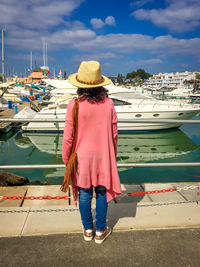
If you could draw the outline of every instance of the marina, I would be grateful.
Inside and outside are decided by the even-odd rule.
[[[118,118],[118,128],[119,132],[117,162],[119,164],[137,163],[198,162],[200,141],[200,125],[194,123],[199,121],[200,104],[196,103],[187,103],[175,101],[158,100],[152,95],[143,94],[139,89],[135,90],[121,86],[111,85],[106,86],[110,97],[114,103]],[[24,86],[12,84],[3,87],[8,89],[10,94],[13,90],[16,96],[20,97],[22,101],[14,104],[9,108],[0,112],[0,118],[2,127],[2,131],[0,137],[0,148],[1,152],[0,157],[1,165],[23,165],[25,161],[28,164],[62,164],[62,134],[64,127],[64,121],[68,102],[75,96],[77,88],[71,85],[67,80],[43,79],[41,84],[33,84],[27,85],[27,95],[24,99]],[[145,172],[143,168],[138,168],[124,167],[119,169],[121,183],[133,184],[142,182],[146,183],[195,182],[199,181],[199,167],[147,168]],[[60,184],[63,178],[63,169],[30,169],[12,170],[17,174],[27,176],[30,182],[37,181],[43,184],[50,185]],[[184,122],[190,122],[189,118],[193,120],[193,124],[184,124]],[[17,113],[14,106],[17,105]]]
[[[0,4],[0,203],[0,266],[12,266],[104,267],[132,266],[147,267],[199,267],[200,259],[200,66],[199,48],[200,44],[200,1],[194,0],[153,1],[149,0],[124,1],[56,0],[32,1],[2,0]]]

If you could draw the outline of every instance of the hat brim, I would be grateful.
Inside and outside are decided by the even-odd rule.
[[[111,83],[111,80],[105,76],[103,74],[102,77],[104,78],[103,82],[95,85],[90,85],[78,82],[76,78],[76,76],[79,74],[77,73],[73,74],[71,74],[68,78],[70,83],[75,86],[79,88],[93,88],[107,85]]]

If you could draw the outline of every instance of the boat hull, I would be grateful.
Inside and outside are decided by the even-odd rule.
[[[118,131],[139,131],[160,130],[165,129],[176,128],[182,125],[181,123],[156,123],[156,120],[167,119],[173,119],[178,120],[176,119],[185,120],[190,119],[196,115],[200,110],[190,110],[164,111],[142,112],[124,111],[117,109],[118,107],[115,108],[117,113],[118,119],[131,119],[138,120],[138,122],[128,123],[118,123]],[[32,122],[22,127],[23,131],[34,132],[62,132],[64,129],[64,122],[54,122],[55,119],[65,119],[65,109],[62,113],[61,109],[60,111],[56,113],[52,111],[52,113],[46,112],[42,113],[38,113],[35,117],[37,119],[44,118],[52,120],[52,122]],[[149,120],[155,120],[155,123],[145,123],[141,120]]]

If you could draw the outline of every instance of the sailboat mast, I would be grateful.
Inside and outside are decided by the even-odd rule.
[[[45,39],[44,38],[42,39],[43,45],[43,66],[46,66],[46,63],[45,60],[46,62],[45,57],[45,49],[46,51],[45,46]]]
[[[31,49],[30,56],[30,71],[32,74],[32,51]]]
[[[4,54],[4,29],[2,29],[2,67],[3,81],[5,78],[5,69]]]
[[[46,60],[46,65],[44,66],[48,66],[47,57],[47,43],[45,43],[46,49],[45,53],[46,52],[45,54]]]

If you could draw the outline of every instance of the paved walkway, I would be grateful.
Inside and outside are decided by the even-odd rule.
[[[40,266],[71,266],[102,266],[126,266],[153,267],[158,266],[175,267],[179,266],[188,267],[199,267],[200,259],[200,204],[196,203],[197,188],[172,192],[140,196],[128,197],[127,192],[149,191],[175,187],[196,186],[196,183],[190,184],[158,184],[122,185],[124,194],[116,198],[116,200],[109,203],[108,216],[108,224],[112,226],[114,230],[112,235],[103,244],[98,245],[93,242],[84,242],[82,234],[82,228],[78,208],[73,205],[73,200],[0,200],[0,266]],[[0,187],[0,196],[7,195],[36,196],[63,195],[58,186],[27,186],[25,187]],[[92,204],[95,208],[95,199]]]
[[[0,266],[13,267],[35,266],[40,267],[46,266],[53,267],[57,266],[60,267],[83,267],[100,267],[136,266],[143,267],[199,267],[200,259],[200,228],[187,229],[136,231],[114,232],[103,244],[99,245],[94,242],[87,242],[83,240],[82,234],[67,234],[39,236],[0,238],[0,245],[1,249],[0,258]]]

